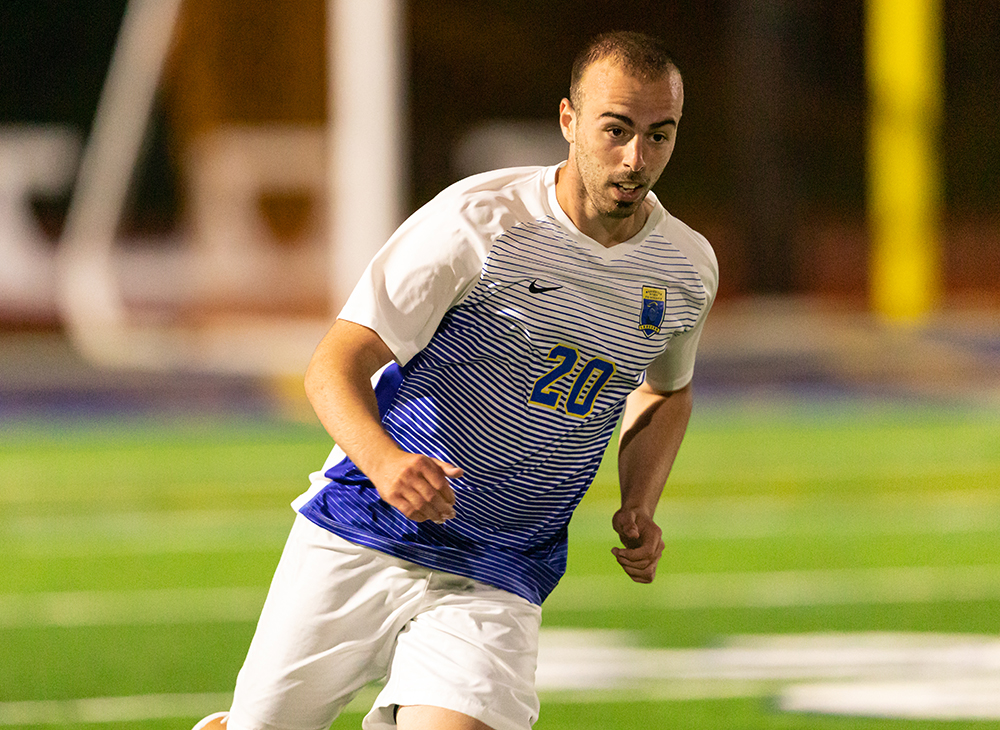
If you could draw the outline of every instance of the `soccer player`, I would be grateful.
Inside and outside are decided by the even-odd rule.
[[[619,462],[621,505],[611,522],[623,545],[611,551],[632,581],[652,582],[664,545],[653,515],[688,422],[696,346],[717,287],[717,262],[708,241],[665,211],[651,190],[673,152],[684,99],[681,73],[658,39],[625,32],[601,35],[586,47],[574,63],[569,98],[561,101],[558,118],[570,152],[561,166],[506,169],[474,176],[450,186],[408,219],[375,257],[309,364],[305,391],[336,446],[295,506],[298,512],[237,683],[228,730],[325,730],[359,689],[375,679],[386,683],[362,726],[367,729],[528,730],[539,715],[534,681],[541,605],[565,571],[568,521],[592,480],[620,416]],[[204,727],[221,727],[222,714]]]

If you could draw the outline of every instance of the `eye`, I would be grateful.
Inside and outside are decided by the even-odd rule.
[[[655,132],[651,137],[652,141],[657,144],[665,143],[669,141],[669,135],[661,132]]]
[[[614,138],[622,138],[626,135],[626,131],[619,127],[610,127],[607,131],[610,136]]]

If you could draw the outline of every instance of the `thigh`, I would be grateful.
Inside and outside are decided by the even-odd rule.
[[[396,715],[396,723],[399,730],[495,730],[479,720],[464,714],[438,707],[420,706],[406,706],[400,707]]]
[[[436,574],[422,609],[399,635],[387,682],[363,726],[367,730],[385,730],[395,727],[393,712],[399,706],[439,708],[468,716],[495,730],[528,730],[538,717],[538,700],[534,685],[541,611],[539,607],[513,594],[467,579]]]
[[[429,572],[340,538],[298,516],[280,560],[244,664],[238,676],[229,726],[235,730],[316,730],[325,729],[362,686],[385,675],[392,655],[395,636],[411,617],[425,591]]]

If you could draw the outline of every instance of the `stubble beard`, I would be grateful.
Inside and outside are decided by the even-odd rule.
[[[607,213],[608,217],[615,219],[625,219],[635,214],[640,208],[646,196],[643,197],[634,202],[628,203],[621,201],[615,201],[615,208]]]
[[[641,207],[645,199],[645,195],[631,202],[616,200],[611,193],[613,189],[612,185],[609,180],[604,189],[607,191],[606,197],[608,204],[602,208],[598,208],[606,217],[617,220],[626,219],[635,214]]]
[[[610,178],[604,178],[602,174],[591,166],[589,158],[578,148],[576,152],[576,166],[580,174],[580,192],[591,204],[598,213],[610,219],[617,220],[627,219],[638,211],[645,199],[645,195],[633,202],[628,202],[616,200],[612,193],[614,182],[636,182],[641,184],[642,180],[635,180],[623,179],[614,181]]]
[[[613,192],[615,183],[634,183],[640,185],[646,185],[648,181],[641,175],[621,175],[605,177],[597,165],[593,165],[589,156],[578,145],[575,151],[576,167],[580,175],[580,192],[590,203],[599,214],[612,220],[623,220],[637,213],[646,199],[646,195],[632,202],[616,200]]]

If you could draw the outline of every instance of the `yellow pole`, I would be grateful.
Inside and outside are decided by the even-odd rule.
[[[870,293],[873,310],[896,322],[916,322],[933,309],[939,300],[942,280],[938,236],[940,197],[938,142],[943,96],[942,0],[866,0],[866,56],[870,114],[868,137],[868,210],[872,240],[870,267]]]

